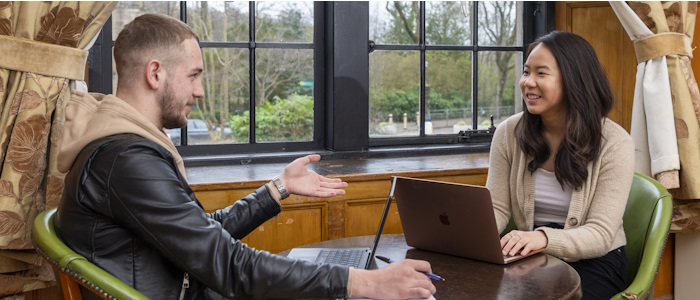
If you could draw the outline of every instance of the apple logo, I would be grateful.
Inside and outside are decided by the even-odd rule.
[[[446,225],[450,225],[449,218],[448,220],[448,216],[444,211],[439,217],[440,220],[442,224]]]

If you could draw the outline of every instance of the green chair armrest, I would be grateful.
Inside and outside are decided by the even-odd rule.
[[[53,219],[57,208],[52,208],[41,213],[34,219],[33,234],[33,238],[39,248],[44,250],[45,254],[54,261],[59,264],[60,267],[65,267],[67,264],[76,259],[85,259],[64,244],[56,235],[53,225]]]
[[[117,299],[149,299],[133,288],[107,272],[92,263],[71,249],[60,240],[56,234],[53,223],[56,212],[56,208],[52,208],[41,213],[35,218],[33,229],[33,238],[39,249],[62,268],[71,273],[80,277],[85,280],[87,284]]]
[[[75,260],[69,264],[67,269],[71,270],[87,280],[91,283],[110,295],[117,299],[148,299],[147,297],[102,269],[86,260]]]
[[[672,197],[666,192],[664,196],[657,202],[650,220],[650,226],[648,230],[647,239],[642,254],[642,258],[635,278],[630,278],[632,281],[626,289],[610,299],[644,299],[650,296],[652,291],[653,285],[658,269],[669,232],[672,212]]]

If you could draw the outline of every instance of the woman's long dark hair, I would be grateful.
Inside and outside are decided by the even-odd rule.
[[[564,138],[559,146],[555,159],[555,176],[563,188],[566,184],[574,189],[582,187],[588,176],[587,164],[599,155],[602,136],[602,122],[612,108],[614,97],[607,78],[592,46],[580,36],[566,32],[554,31],[535,40],[527,49],[527,57],[535,47],[542,44],[552,52],[558,64],[562,77],[563,102],[567,109]],[[533,172],[543,164],[550,156],[550,150],[543,133],[543,124],[540,116],[531,114],[526,109],[516,128],[519,145],[526,155],[534,159],[528,163],[528,171]]]

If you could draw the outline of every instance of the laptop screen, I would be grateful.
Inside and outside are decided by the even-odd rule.
[[[365,266],[365,270],[370,264],[374,257],[383,229],[386,220],[390,209],[392,199],[394,195],[395,188],[397,180],[397,177],[392,177],[392,182],[390,191],[378,228],[371,250],[369,259],[367,261],[367,265]]]

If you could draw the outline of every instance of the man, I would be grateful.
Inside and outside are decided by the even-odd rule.
[[[278,298],[335,298],[356,297],[391,298],[430,297],[436,290],[424,272],[430,272],[430,265],[425,261],[405,260],[378,270],[361,270],[335,265],[322,265],[298,261],[249,248],[238,240],[281,211],[280,201],[290,193],[315,197],[326,197],[343,194],[347,183],[321,176],[307,169],[306,165],[321,159],[317,154],[295,160],[275,179],[229,207],[209,214],[205,212],[187,183],[182,158],[161,129],[185,126],[187,115],[196,98],[204,96],[201,80],[203,65],[197,35],[183,22],[163,15],[147,14],[137,18],[123,29],[115,43],[114,52],[119,80],[116,96],[75,93],[66,109],[65,131],[60,151],[59,170],[69,171],[55,223],[57,234],[74,250],[149,297],[159,299]]]

